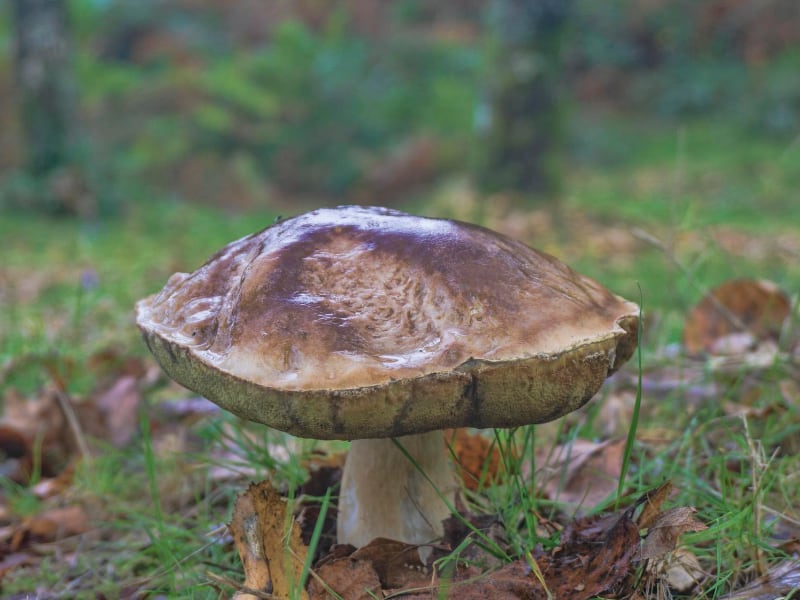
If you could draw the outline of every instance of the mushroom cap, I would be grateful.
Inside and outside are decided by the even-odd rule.
[[[550,256],[488,229],[455,221],[418,217],[385,208],[347,206],[314,211],[289,219],[227,245],[193,274],[174,273],[161,292],[136,303],[137,322],[152,353],[170,377],[241,417],[303,437],[335,439],[394,437],[450,427],[509,427],[552,420],[580,407],[594,395],[606,377],[633,354],[637,341],[639,306],[624,300]]]

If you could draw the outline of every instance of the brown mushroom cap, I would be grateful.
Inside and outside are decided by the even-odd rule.
[[[300,436],[322,439],[351,439],[408,435],[448,427],[506,427],[548,421],[578,408],[596,393],[606,376],[631,356],[636,345],[639,307],[617,296],[548,255],[485,228],[454,221],[416,217],[389,209],[352,206],[318,210],[284,221],[226,246],[193,274],[173,274],[162,291],[137,303],[137,322],[151,351],[171,377],[239,416]]]

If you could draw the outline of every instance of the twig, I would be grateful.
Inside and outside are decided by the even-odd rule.
[[[56,382],[56,394],[61,409],[66,419],[84,461],[87,467],[91,468],[93,461],[89,447],[74,409],[71,399],[65,390]]]
[[[689,271],[677,258],[671,249],[662,241],[652,234],[638,227],[634,227],[630,230],[633,236],[649,244],[662,251],[672,264],[686,276],[688,281],[696,291],[708,298],[718,312],[732,325],[739,331],[745,333],[749,331],[747,325],[736,315],[732,312],[712,294],[708,294],[708,290],[695,282],[693,277],[690,276]]]

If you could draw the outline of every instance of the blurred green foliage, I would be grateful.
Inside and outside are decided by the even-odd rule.
[[[662,117],[722,115],[757,132],[786,137],[796,135],[800,124],[800,80],[794,75],[800,67],[800,9],[792,0],[776,0],[768,4],[745,0],[725,3],[708,0],[674,0],[670,2],[644,2],[640,0],[611,0],[601,3],[590,0],[576,0],[571,54],[574,67],[584,75],[594,72],[612,73],[614,101],[617,105]]]
[[[317,21],[293,6],[258,39],[249,39],[225,20],[232,7],[210,1],[190,4],[168,1],[70,0],[84,140],[76,146],[76,165],[85,171],[99,214],[140,195],[176,195],[190,198],[207,188],[207,200],[224,201],[226,192],[245,188],[261,200],[272,190],[336,199],[358,191],[402,144],[424,135],[436,140],[435,176],[470,171],[482,142],[479,128],[490,67],[486,61],[486,11],[464,11],[451,1],[433,7],[413,0],[395,3],[383,11],[380,34],[363,27],[342,2],[333,7],[314,4]],[[689,118],[724,117],[749,135],[792,139],[800,126],[800,52],[792,40],[800,40],[800,14],[791,1],[719,3],[713,0],[661,2],[637,0],[575,1],[563,76],[572,92],[573,115],[600,105],[617,113],[646,115],[667,123]],[[613,147],[613,132],[597,140],[598,129],[571,127],[571,147],[578,158],[603,164],[622,157]],[[24,201],[40,184],[12,174],[2,176],[3,188]],[[0,10],[0,54],[10,60],[12,47],[8,13]],[[13,110],[13,99],[6,86],[3,111]],[[234,184],[213,187],[198,174]],[[780,36],[771,33],[774,23],[782,24]]]
[[[350,32],[346,13],[338,10],[321,31],[314,31],[299,21],[287,21],[277,26],[267,44],[242,51],[229,49],[199,57],[202,66],[165,63],[143,69],[85,54],[80,72],[87,99],[104,102],[134,94],[141,100],[148,91],[155,100],[155,113],[138,126],[129,145],[132,162],[143,170],[168,170],[192,155],[211,155],[248,165],[253,174],[263,173],[270,182],[288,191],[342,195],[358,184],[375,159],[406,138],[429,132],[446,143],[461,145],[470,134],[480,60],[479,49],[461,44],[443,43],[418,44],[415,40],[393,39],[378,45]]]
[[[198,74],[195,82],[205,97],[185,118],[185,134],[192,139],[186,149],[227,153],[244,152],[259,165],[269,166],[273,180],[287,189],[341,195],[358,183],[373,154],[383,152],[412,132],[429,131],[455,138],[469,131],[477,57],[475,50],[438,45],[422,46],[395,43],[389,48],[371,48],[364,39],[349,35],[343,20],[332,22],[318,35],[297,21],[281,24],[268,47],[230,60],[220,59]]]

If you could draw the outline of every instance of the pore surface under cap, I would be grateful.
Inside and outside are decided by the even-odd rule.
[[[614,367],[633,352],[638,309],[552,257],[484,228],[446,220],[421,218],[386,209],[359,207],[317,210],[279,223],[226,246],[193,274],[174,274],[160,293],[137,304],[137,320],[151,349],[170,375],[237,414],[302,436],[354,438],[413,433],[447,426],[470,425],[483,427],[521,424],[555,418],[587,401]]]

